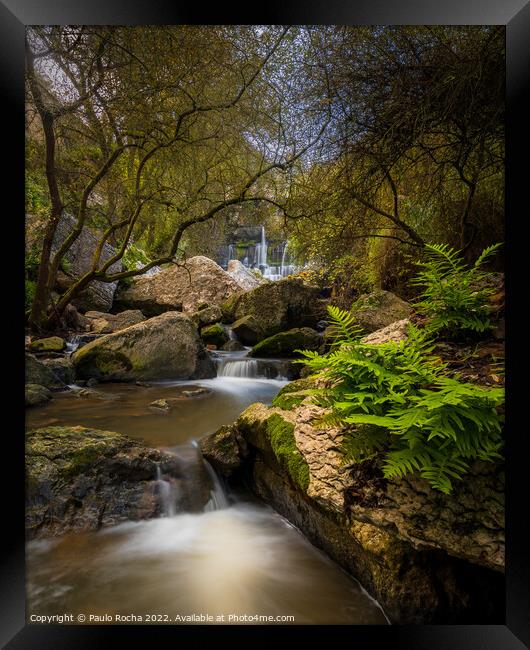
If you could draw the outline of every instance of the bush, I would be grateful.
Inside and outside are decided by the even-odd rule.
[[[401,477],[416,470],[436,489],[445,493],[452,492],[452,479],[461,479],[474,459],[492,461],[501,458],[502,436],[502,417],[499,411],[503,403],[504,393],[502,388],[486,388],[460,381],[458,375],[449,378],[445,373],[446,367],[439,358],[431,354],[433,349],[428,330],[420,330],[410,325],[407,340],[373,345],[361,343],[352,313],[329,307],[329,317],[335,329],[335,340],[331,351],[324,355],[304,350],[304,362],[334,387],[315,390],[323,406],[331,407],[331,412],[321,423],[348,427],[344,448],[346,458],[356,463],[382,455],[384,475],[388,478]]]
[[[427,245],[426,249],[429,260],[416,263],[423,269],[411,283],[424,288],[421,298],[416,305],[416,309],[428,318],[428,328],[433,332],[437,331],[452,336],[463,331],[485,332],[492,328],[489,299],[495,291],[486,285],[492,274],[482,270],[482,266],[487,259],[497,251],[501,244],[494,244],[483,251],[473,266],[467,267],[459,252],[445,245]]]

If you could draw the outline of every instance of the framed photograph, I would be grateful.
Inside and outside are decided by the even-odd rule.
[[[2,648],[90,648],[131,638],[136,646],[151,645],[154,632],[170,643],[226,634],[295,640],[303,627],[328,641],[338,628],[355,643],[391,643],[400,648],[522,649],[530,644],[527,508],[516,500],[525,490],[524,380],[516,381],[525,344],[512,334],[525,240],[519,233],[525,209],[530,9],[524,0],[494,3],[319,3],[299,9],[269,5],[261,10],[207,12],[161,3],[61,3],[6,0],[0,5],[2,88],[8,114],[4,124],[10,210],[4,222],[6,248],[24,252],[24,366],[14,345],[12,367],[25,368],[24,438],[5,431],[11,476],[6,493],[7,549],[2,556]],[[21,297],[14,270],[7,275],[9,312],[22,313]]]

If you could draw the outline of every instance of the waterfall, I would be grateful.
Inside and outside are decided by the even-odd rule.
[[[234,254],[234,248],[235,248],[234,244],[229,244],[228,247],[228,258],[227,262],[229,262],[233,259],[235,259]]]
[[[204,512],[209,512],[228,508],[229,502],[221,482],[215,471],[207,460],[203,458],[203,462],[210,479],[211,485],[210,498],[204,507]]]
[[[242,358],[244,359],[223,359],[218,367],[217,376],[220,377],[245,378],[254,378],[258,377],[258,363],[256,359]]]
[[[157,462],[156,471],[156,477],[161,504],[165,516],[174,516],[176,513],[175,500],[171,483],[163,478],[162,477],[160,466]]]
[[[80,336],[76,335],[77,336],[73,336],[70,340],[66,342],[66,354],[69,356],[75,352],[78,348],[80,344],[81,341]]]
[[[259,249],[258,264],[259,267],[267,267],[267,243],[265,235],[265,229],[263,225],[261,228],[261,241],[259,245]]]

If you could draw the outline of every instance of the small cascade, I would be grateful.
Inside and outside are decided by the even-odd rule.
[[[211,483],[210,498],[204,507],[204,511],[208,512],[225,509],[229,507],[229,501],[222,484],[218,476],[208,461],[203,458],[203,462],[209,477]]]
[[[156,476],[158,491],[164,515],[169,517],[176,515],[175,498],[171,483],[163,478],[161,472],[160,466],[157,462]]]
[[[69,356],[75,352],[78,348],[81,342],[80,336],[78,335],[74,335],[70,340],[66,342],[66,355]]]
[[[256,359],[244,357],[239,359],[222,359],[219,364],[217,371],[217,376],[222,377],[243,378],[250,379],[258,377],[258,363]]]

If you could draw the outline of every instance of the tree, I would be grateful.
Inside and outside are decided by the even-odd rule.
[[[51,329],[66,307],[93,280],[112,282],[144,273],[155,265],[180,262],[182,237],[193,226],[210,221],[234,205],[253,201],[279,207],[271,183],[265,183],[273,172],[286,172],[320,140],[330,118],[327,105],[303,106],[303,88],[287,76],[291,51],[299,45],[303,29],[183,26],[155,28],[45,27],[28,29],[26,48],[28,100],[34,105],[42,123],[46,177],[51,206],[41,251],[36,290],[29,321],[34,329]],[[62,258],[88,224],[103,228],[90,270],[73,283],[50,310],[50,299]],[[153,241],[158,228],[160,253],[140,268],[111,272],[111,267],[123,258],[131,242],[150,228]],[[60,218],[66,209],[74,212],[77,224],[55,253],[51,251]],[[110,260],[100,263],[102,248],[110,240],[118,250]]]

